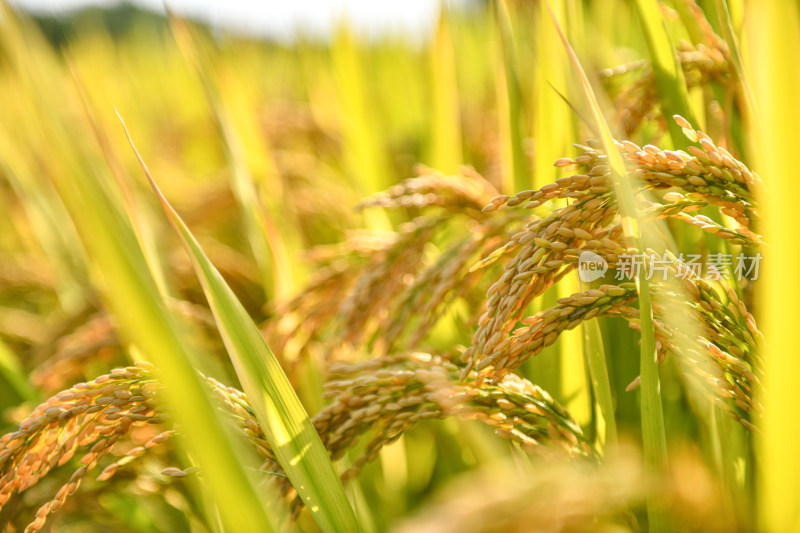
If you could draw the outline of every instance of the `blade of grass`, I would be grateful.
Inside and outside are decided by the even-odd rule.
[[[189,254],[210,306],[232,362],[257,418],[286,474],[323,531],[328,532],[356,533],[359,529],[353,510],[322,442],[280,365],[264,340],[259,330],[230,288],[202,250],[197,241],[161,192],[128,135],[135,154],[166,214]]]
[[[751,85],[745,73],[745,69],[738,40],[733,28],[733,24],[730,11],[726,0],[714,0],[714,4],[719,15],[722,32],[730,51],[732,62],[737,80],[741,87],[747,107],[747,114],[753,120],[757,120],[755,109],[755,99]]]
[[[532,120],[533,142],[533,171],[531,183],[535,189],[559,179],[560,169],[552,165],[554,161],[569,151],[575,138],[575,117],[572,110],[561,95],[568,92],[567,77],[569,67],[552,55],[552,50],[560,45],[558,36],[549,19],[546,7],[540,3],[535,13],[534,28],[536,59]],[[554,376],[547,376],[549,381],[557,381],[559,386],[554,391],[579,424],[589,423],[591,416],[591,401],[583,348],[583,337],[580,329],[563,332],[558,341],[552,348],[559,361],[557,365],[551,365]],[[577,276],[569,276],[541,298],[542,307],[538,311],[555,305],[557,299],[579,291]],[[552,6],[560,20],[566,20],[564,3],[560,0]],[[546,382],[539,383],[539,376],[533,376],[535,381],[544,387]]]
[[[590,373],[584,353],[584,336],[581,331],[584,325],[579,328],[563,332],[557,344],[558,354],[560,361],[560,374],[562,400],[576,422],[583,426],[591,423],[593,407],[590,385],[591,381]],[[580,291],[580,282],[576,274],[562,279],[559,284],[558,296],[563,298]]]
[[[797,504],[797,496],[800,492],[800,428],[796,423],[797,397],[797,377],[800,373],[800,360],[797,356],[799,314],[796,305],[800,298],[800,286],[796,278],[797,266],[800,262],[800,249],[797,245],[796,232],[797,223],[796,178],[790,167],[796,148],[797,127],[800,122],[800,107],[796,98],[800,91],[800,72],[795,65],[800,53],[800,9],[795,2],[769,0],[748,6],[746,54],[758,115],[749,119],[758,168],[764,178],[764,190],[760,192],[763,209],[763,235],[770,246],[763,250],[764,279],[760,281],[758,289],[760,318],[768,350],[764,351],[764,382],[759,394],[764,406],[758,445],[761,468],[759,474],[758,514],[759,530],[771,533],[800,531],[800,508]]]
[[[158,253],[155,232],[149,223],[147,207],[143,204],[128,182],[123,167],[105,130],[101,128],[87,98],[86,84],[69,56],[67,56],[74,87],[81,105],[83,115],[91,130],[98,146],[103,154],[106,164],[114,177],[119,189],[122,194],[123,203],[146,258],[150,270],[160,292],[164,295],[168,294],[168,289],[163,261]]]
[[[697,124],[691,107],[684,74],[679,62],[669,35],[657,0],[636,0],[635,5],[639,16],[652,63],[652,67],[663,116],[670,117],[677,114],[682,116],[693,124]],[[682,133],[680,126],[672,120],[667,120],[667,124],[673,144],[676,148],[685,148],[690,143]]]
[[[376,118],[369,110],[372,95],[368,90],[369,85],[364,81],[364,70],[362,53],[357,43],[356,38],[348,24],[343,21],[337,29],[331,48],[332,62],[338,98],[339,121],[342,132],[344,166],[348,177],[352,179],[353,186],[359,197],[375,193],[391,185],[389,165],[385,157],[385,152],[380,143],[382,139],[381,130],[375,123]],[[371,229],[391,230],[391,223],[385,211],[381,209],[370,209],[364,211],[365,220]]]
[[[264,505],[263,488],[259,493],[246,467],[258,464],[240,437],[235,437],[216,413],[215,407],[195,369],[198,365],[157,288],[135,234],[121,204],[121,195],[112,193],[114,182],[97,162],[100,158],[78,139],[92,138],[74,134],[80,123],[76,123],[72,112],[78,105],[71,87],[60,82],[56,75],[59,71],[49,49],[40,42],[34,29],[17,20],[5,5],[1,5],[0,13],[4,22],[0,37],[6,50],[13,51],[9,56],[9,75],[17,76],[32,111],[28,119],[37,126],[35,141],[49,147],[48,157],[58,162],[57,172],[52,172],[53,184],[77,229],[89,260],[92,278],[118,325],[123,341],[133,345],[156,366],[158,379],[163,383],[167,410],[181,423],[182,444],[204,471],[201,487],[217,505],[223,523],[228,531],[276,530]]]
[[[522,114],[522,99],[515,48],[515,43],[508,6],[505,0],[493,0],[493,11],[499,48],[500,60],[496,68],[496,83],[504,151],[503,170],[503,185],[507,192],[520,191],[530,187],[530,183],[523,143]]]
[[[455,68],[456,64],[454,55],[449,18],[446,5],[441,1],[439,20],[435,32],[431,48],[432,106],[431,135],[431,163],[433,167],[446,173],[456,172],[459,165],[464,162],[462,151],[461,126],[459,107],[459,96]]]
[[[636,280],[639,299],[641,334],[640,359],[642,428],[645,460],[650,471],[658,477],[667,470],[667,452],[663,410],[661,399],[652,305],[648,278],[643,267]],[[645,250],[639,224],[631,179],[597,100],[592,87],[578,59],[562,31],[554,14],[550,11],[551,17],[580,81],[585,95],[590,104],[597,129],[600,133],[610,167],[626,241],[640,250]],[[649,499],[647,507],[650,532],[661,532],[671,530],[667,518],[654,500]]]
[[[690,40],[695,44],[706,43],[704,30],[694,13],[691,4],[694,4],[694,0],[676,0],[672,4],[679,16],[684,29],[687,33]]]
[[[618,440],[613,400],[601,329],[598,321],[594,319],[583,325],[584,346],[592,387],[599,411],[600,419],[597,424],[598,438],[602,433],[601,445],[607,456],[616,449]]]
[[[549,19],[546,7],[542,4],[537,9],[535,21],[536,75],[533,90],[534,94],[533,133],[534,143],[533,176],[532,185],[537,188],[553,182],[560,177],[560,169],[554,167],[553,162],[567,153],[575,139],[574,113],[565,99],[569,97],[567,78],[567,66],[552,53],[553,48],[560,45],[558,36]],[[562,0],[554,3],[553,8],[560,20],[566,20],[565,11]]]

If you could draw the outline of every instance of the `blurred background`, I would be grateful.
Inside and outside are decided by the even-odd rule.
[[[164,15],[167,7],[178,14],[198,20],[218,30],[240,32],[276,39],[290,40],[296,37],[298,33],[322,37],[330,36],[337,23],[347,20],[361,33],[376,35],[385,32],[401,32],[410,37],[415,35],[419,38],[428,34],[437,17],[440,2],[436,0],[412,0],[401,4],[352,0],[307,0],[274,4],[269,6],[252,0],[223,3],[206,0],[184,0],[166,3],[153,0],[143,0],[136,2],[124,2],[81,0],[23,0],[10,3],[21,9],[41,15],[66,16],[71,12],[92,7],[118,10],[130,13],[136,8]],[[450,5],[467,3],[468,0],[451,1]]]

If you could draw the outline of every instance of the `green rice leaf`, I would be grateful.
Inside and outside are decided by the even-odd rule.
[[[765,240],[772,245],[763,249],[763,276],[757,288],[764,336],[768,341],[768,350],[762,350],[764,361],[764,382],[759,392],[764,414],[757,446],[760,468],[758,483],[758,530],[771,533],[800,531],[800,508],[797,503],[800,492],[800,431],[796,422],[797,396],[797,377],[800,372],[800,359],[797,355],[798,336],[796,302],[800,295],[800,286],[797,282],[797,266],[800,261],[800,248],[796,245],[797,205],[793,192],[797,182],[789,164],[796,148],[797,126],[800,121],[800,105],[796,99],[800,88],[800,71],[795,67],[800,48],[800,10],[796,3],[773,0],[750,5],[745,19],[747,26],[746,57],[759,117],[750,117],[750,129],[759,170],[764,177],[764,190],[760,191],[763,210],[763,229]]]
[[[645,461],[654,473],[667,471],[667,452],[664,417],[660,389],[654,324],[649,283],[645,269],[640,269],[636,282],[639,299],[641,334],[640,359],[641,387],[641,415]],[[609,163],[626,239],[640,250],[645,249],[639,223],[631,179],[595,95],[592,87],[577,57],[551,11],[551,15],[592,110],[596,129],[600,134]],[[653,499],[647,505],[650,532],[669,531],[669,527],[666,516]]]
[[[671,117],[677,114],[682,116],[694,125],[698,122],[694,120],[685,79],[670,38],[657,0],[636,0],[635,5],[640,18],[651,60],[654,77],[661,104],[663,117]],[[683,148],[688,145],[688,141],[681,131],[680,127],[672,120],[666,120],[667,124],[674,146]]]
[[[446,6],[442,3],[437,27],[435,31],[431,48],[432,111],[430,156],[433,167],[446,173],[456,172],[463,159],[459,110],[459,96],[456,76],[453,45],[451,35],[449,18]]]
[[[526,156],[524,152],[522,119],[523,111],[522,99],[512,24],[507,3],[503,0],[497,0],[494,4],[494,14],[500,46],[500,60],[496,72],[496,83],[501,112],[501,132],[505,149],[503,164],[503,184],[507,191],[520,191],[529,187],[531,181],[527,168]]]
[[[583,325],[584,345],[592,386],[604,427],[603,438],[602,442],[606,450],[613,450],[617,444],[617,429],[608,370],[601,328],[596,318]]]
[[[40,138],[51,149],[50,156],[59,163],[62,172],[53,174],[53,184],[78,232],[91,269],[92,281],[99,288],[105,304],[116,320],[122,340],[155,365],[159,380],[163,383],[167,408],[181,422],[182,444],[203,471],[203,480],[198,482],[207,500],[216,503],[221,530],[232,532],[245,531],[275,531],[271,514],[267,512],[263,491],[258,491],[247,466],[258,464],[250,460],[242,439],[236,439],[218,415],[196,368],[198,362],[158,290],[129,218],[121,204],[118,191],[102,165],[94,165],[97,154],[85,143],[75,143],[74,120],[64,102],[74,96],[69,85],[59,83],[41,58],[52,59],[30,28],[17,21],[3,5],[0,14],[7,21],[1,33],[0,45],[15,51],[8,71],[23,81],[23,93],[35,111],[32,118],[41,125]]]
[[[295,488],[323,531],[348,533],[360,531],[353,511],[325,447],[279,363],[265,342],[259,330],[233,292],[202,250],[199,244],[182,220],[163,195],[137,152],[137,157],[166,214],[188,251],[237,374],[260,423],[281,465]]]

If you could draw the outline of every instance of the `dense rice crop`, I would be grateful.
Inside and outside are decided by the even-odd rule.
[[[794,267],[792,139],[799,121],[800,11],[788,2],[697,1],[509,2],[499,0],[443,10],[430,35],[361,37],[343,23],[329,41],[299,37],[289,44],[219,33],[171,14],[164,20],[138,14],[121,28],[112,13],[62,22],[36,20],[3,6],[0,18],[0,204],[6,223],[0,236],[0,517],[3,531],[320,531],[481,532],[506,531],[800,531],[800,432],[794,419],[797,372]]]

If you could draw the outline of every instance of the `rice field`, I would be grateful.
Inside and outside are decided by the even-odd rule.
[[[368,37],[342,21],[328,38],[299,34],[287,42],[216,30],[171,12],[164,18],[125,6],[59,19],[35,17],[0,5],[0,501],[0,532],[247,532],[800,532],[800,428],[796,422],[797,307],[793,153],[800,112],[800,7],[777,0],[492,1],[442,5],[436,24],[414,35],[391,31]]]

